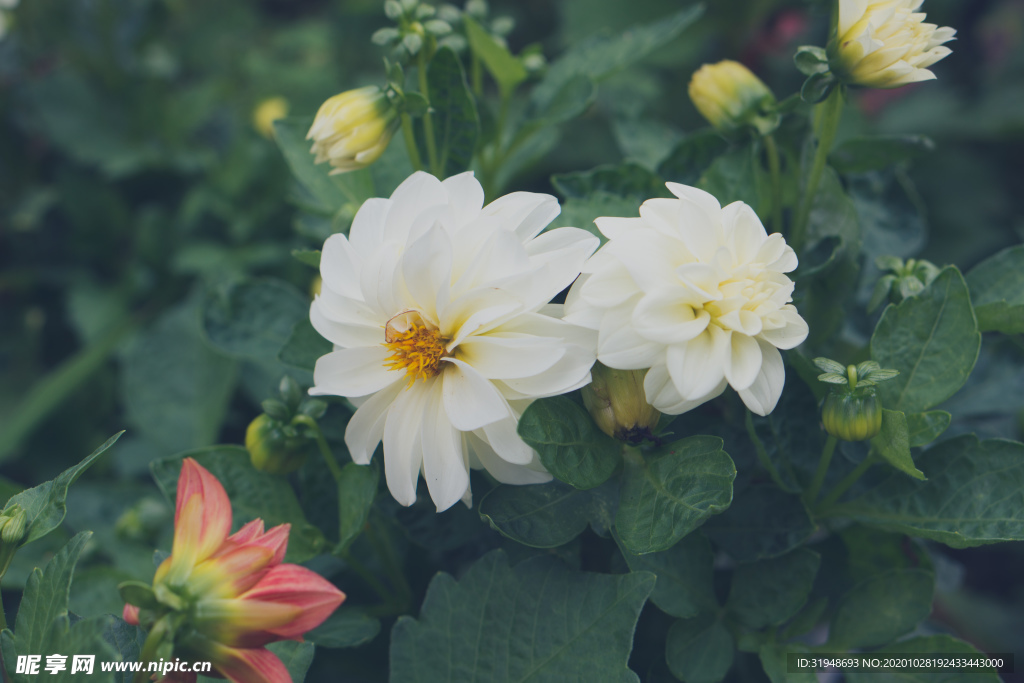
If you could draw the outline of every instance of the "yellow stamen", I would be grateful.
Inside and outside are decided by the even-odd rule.
[[[405,330],[397,330],[390,320],[385,330],[385,345],[392,354],[383,363],[388,370],[405,370],[408,377],[410,387],[418,379],[426,380],[440,374],[442,358],[449,355],[445,347],[449,340],[443,337],[439,331],[406,319],[404,323],[409,325]]]

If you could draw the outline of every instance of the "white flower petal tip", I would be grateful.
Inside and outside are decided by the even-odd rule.
[[[732,387],[751,410],[763,416],[772,410],[779,399],[784,381],[784,369],[779,349],[792,349],[807,339],[808,327],[791,302],[794,284],[786,274],[796,269],[796,256],[780,234],[768,235],[754,211],[741,201],[722,207],[711,194],[682,185],[668,184],[676,199],[660,199],[642,206],[639,218],[600,218],[599,225],[608,227],[609,240],[583,268],[588,275],[575,283],[566,300],[571,319],[598,329],[598,359],[607,366],[624,370],[650,368],[644,382],[648,401],[663,413],[677,414],[691,410]]]
[[[940,27],[925,22],[926,14],[917,11],[922,0],[883,0],[869,3],[864,0],[839,0],[837,32],[828,50],[832,70],[846,81],[857,85],[879,88],[891,88],[935,78],[929,67],[950,54],[951,50],[942,44],[954,39],[956,31],[948,27]]]
[[[523,192],[501,197],[485,207],[483,190],[471,172],[440,181],[426,173],[413,174],[387,199],[370,199],[359,209],[348,237],[331,236],[320,259],[325,291],[310,305],[313,327],[334,344],[334,351],[318,359],[311,394],[348,396],[358,407],[344,435],[354,461],[366,465],[382,441],[387,486],[400,505],[413,505],[424,485],[439,512],[459,502],[472,504],[468,469],[481,466],[502,483],[527,484],[551,480],[535,453],[516,433],[518,417],[531,399],[567,393],[587,382],[596,355],[597,333],[562,319],[562,306],[549,306],[550,300],[574,280],[599,242],[592,235],[570,227],[541,232],[560,210],[554,197]]]

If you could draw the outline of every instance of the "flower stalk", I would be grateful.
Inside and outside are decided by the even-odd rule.
[[[807,182],[789,238],[789,242],[798,253],[805,247],[807,226],[817,190],[839,127],[844,100],[842,87],[835,87],[823,103],[819,104],[816,113],[816,130],[817,146],[811,170],[807,178]]]

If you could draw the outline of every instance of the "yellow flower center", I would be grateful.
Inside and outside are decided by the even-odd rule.
[[[410,386],[418,379],[426,380],[440,374],[442,358],[450,355],[445,347],[449,341],[436,329],[431,329],[416,312],[406,312],[391,318],[385,327],[385,347],[392,353],[385,359],[384,366],[389,370],[405,370],[408,377]]]

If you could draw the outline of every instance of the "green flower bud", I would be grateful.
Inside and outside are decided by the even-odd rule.
[[[592,369],[592,382],[581,390],[584,403],[599,428],[608,435],[632,444],[637,444],[652,437],[661,414],[647,402],[643,381],[646,370],[618,370],[596,363]]]
[[[246,431],[245,444],[255,469],[272,474],[283,475],[293,472],[305,462],[308,438],[291,426],[276,420],[266,414],[261,414],[251,422]]]
[[[5,544],[16,544],[20,542],[25,535],[27,524],[27,513],[19,504],[15,504],[3,511],[3,524],[0,530],[0,539]]]
[[[827,433],[845,441],[862,441],[872,438],[880,431],[882,423],[882,405],[873,386],[861,388],[851,393],[843,389],[834,389],[826,396],[822,411],[822,421]]]

